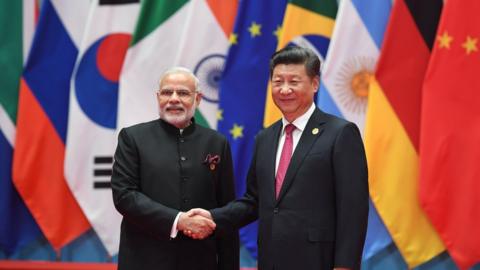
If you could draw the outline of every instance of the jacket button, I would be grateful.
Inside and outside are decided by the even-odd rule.
[[[185,142],[185,141],[182,137],[180,140],[181,143]]]
[[[275,214],[279,213],[279,209],[278,208],[274,208],[274,211],[273,209],[274,214]]]
[[[188,202],[188,199],[184,198],[186,199],[183,199],[183,202],[186,203]]]
[[[182,160],[180,161],[185,161],[186,159],[187,158],[183,156],[179,158]]]

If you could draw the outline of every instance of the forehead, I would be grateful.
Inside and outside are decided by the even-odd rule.
[[[306,68],[304,64],[279,64],[275,66],[273,70],[272,77],[279,76],[305,76],[307,75],[306,70]]]
[[[195,86],[195,82],[193,78],[190,76],[186,74],[182,73],[173,73],[165,76],[160,83],[160,89],[166,88],[166,87],[170,88],[174,88],[185,89],[194,90]]]

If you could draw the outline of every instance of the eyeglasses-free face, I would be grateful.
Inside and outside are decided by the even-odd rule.
[[[274,67],[271,80],[272,90],[272,97],[275,104],[279,108],[283,115],[290,123],[307,111],[313,102],[314,95],[317,91],[319,84],[319,77],[310,78],[307,73],[304,64],[280,64]]]

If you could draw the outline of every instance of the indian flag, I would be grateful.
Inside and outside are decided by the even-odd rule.
[[[218,84],[223,68],[226,53],[229,46],[228,36],[232,29],[238,3],[236,0],[196,1],[167,1],[145,0],[142,4],[139,18],[122,71],[120,81],[118,127],[124,127],[158,118],[158,108],[155,94],[161,74],[172,66],[181,66],[191,69],[199,78],[201,82],[200,87],[204,97],[195,116],[198,123],[215,129],[217,124],[218,92]]]

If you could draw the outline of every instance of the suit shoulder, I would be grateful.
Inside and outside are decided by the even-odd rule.
[[[136,124],[128,127],[122,128],[121,132],[126,132],[126,133],[134,135],[134,134],[143,133],[143,132],[151,129],[160,124],[157,122],[159,121],[158,119],[156,120],[154,120],[146,122]]]
[[[342,129],[346,127],[347,126],[352,126],[356,127],[356,124],[354,123],[344,119],[328,113],[322,112],[324,115],[324,117],[329,126],[339,129]]]

